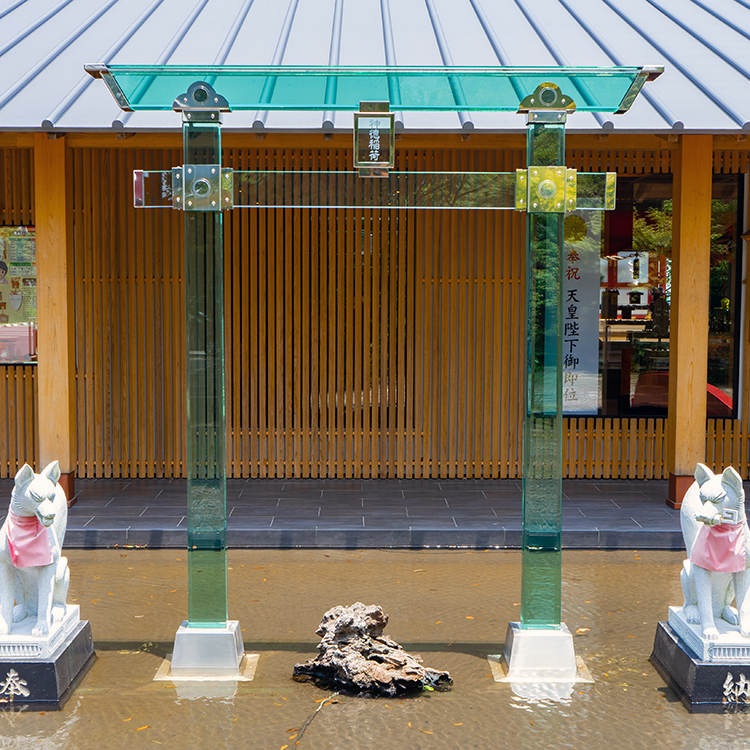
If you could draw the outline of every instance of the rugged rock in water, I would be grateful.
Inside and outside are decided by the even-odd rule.
[[[439,689],[453,683],[448,673],[424,667],[420,656],[409,654],[398,643],[382,633],[388,621],[388,615],[377,605],[367,606],[359,602],[348,607],[336,606],[326,612],[316,633],[322,637],[318,656],[294,667],[294,678],[307,679],[335,689],[391,696],[430,687]]]

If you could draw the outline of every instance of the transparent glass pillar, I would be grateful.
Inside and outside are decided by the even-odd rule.
[[[188,610],[188,627],[225,627],[228,615],[227,602],[225,415],[223,291],[223,240],[221,211],[184,211],[185,242],[187,435]],[[184,164],[221,164],[220,126],[216,124],[185,123],[184,128]]]
[[[523,450],[523,557],[521,619],[521,628],[559,628],[561,620],[562,402],[561,382],[562,348],[561,324],[562,316],[561,283],[564,213],[528,213],[526,245],[526,310],[527,318],[526,381]],[[564,123],[530,124],[528,128],[527,157],[529,166],[552,166],[564,164]]]

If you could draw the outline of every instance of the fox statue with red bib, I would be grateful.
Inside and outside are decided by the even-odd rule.
[[[67,520],[67,502],[64,491],[58,483],[60,472],[58,461],[53,461],[38,475],[26,463],[16,474],[8,515],[0,531],[0,637],[12,634],[15,625],[29,618],[36,618],[30,635],[35,638],[44,638],[49,635],[53,623],[61,622],[66,614],[66,601],[69,582],[67,559],[61,555]]]
[[[750,637],[750,599],[747,595],[750,587],[750,535],[745,510],[745,495],[741,478],[731,466],[718,476],[706,466],[698,462],[695,474],[695,482],[686,493],[681,508],[681,525],[688,557],[683,564],[681,582],[684,597],[683,614],[688,623],[700,626],[704,640],[715,640],[720,637],[716,622],[720,619],[740,628],[741,637]],[[737,609],[731,605],[736,600]]]

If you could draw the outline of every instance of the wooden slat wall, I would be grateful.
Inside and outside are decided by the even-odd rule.
[[[0,368],[0,478],[13,477],[24,462],[36,468],[36,458],[38,454],[38,441],[36,435],[36,419],[37,415],[36,400],[36,365],[5,365]]]
[[[230,476],[425,477],[519,477],[521,468],[522,304],[523,220],[516,212],[275,209],[225,212],[228,469]],[[182,216],[168,209],[133,210],[130,189],[132,168],[165,169],[181,161],[180,151],[74,149],[74,173],[76,227],[79,462],[80,476],[182,476],[184,452],[184,380],[182,286]],[[665,419],[566,419],[566,472],[569,477],[663,478]],[[236,169],[350,169],[350,154],[347,150],[261,149],[225,150],[224,163]],[[511,170],[522,165],[523,152],[422,150],[398,150],[402,168],[432,170]],[[670,151],[568,152],[568,163],[582,170],[636,173],[670,170]],[[747,396],[741,421],[709,420],[707,438],[710,456],[719,464],[730,454],[744,476],[750,475]],[[722,168],[746,169],[746,159],[717,151]],[[750,367],[745,363],[743,393],[750,389]]]
[[[38,439],[36,433],[36,365],[2,365],[0,369],[0,478],[13,477],[24,461],[35,467],[38,453]],[[33,153],[31,149],[0,149],[0,226],[34,225],[34,198],[32,182],[33,168]]]
[[[73,149],[73,202],[75,238],[78,447],[78,475],[82,477],[146,477],[181,476],[185,452],[184,343],[182,215],[170,209],[135,210],[132,205],[132,169],[167,169],[181,160],[180,151],[154,151]]]
[[[0,226],[34,225],[34,195],[32,182],[33,168],[33,151],[29,149],[0,149]]]
[[[502,354],[518,351],[521,341],[517,323],[522,302],[521,275],[522,242],[521,217],[513,212],[344,210],[237,209],[226,215],[227,291],[227,377],[230,473],[235,476],[372,477],[515,476],[519,468],[519,358]],[[350,169],[350,152],[236,150],[225,153],[225,162],[236,169]],[[401,167],[413,170],[509,170],[521,165],[521,152],[400,151]]]
[[[606,418],[582,417],[564,419],[563,468],[564,476],[568,478],[643,479],[666,479],[666,439],[667,420],[662,418]]]
[[[654,151],[646,150],[608,150],[604,148],[598,151],[590,150],[570,150],[566,152],[566,165],[583,172],[616,172],[620,174],[662,173],[671,172],[671,150]]]

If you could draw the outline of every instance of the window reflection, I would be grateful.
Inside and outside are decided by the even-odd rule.
[[[36,329],[37,311],[36,264],[36,247],[34,227],[0,227],[0,364],[12,364],[36,361],[37,341]]]
[[[588,228],[589,243],[594,242],[599,248],[598,394],[590,393],[584,409],[565,403],[566,413],[598,413],[605,416],[667,416],[668,401],[672,252],[672,175],[645,175],[641,177],[618,177],[617,209],[604,215],[603,231],[598,232],[592,212],[578,212]],[[715,175],[713,185],[711,230],[707,417],[733,417],[735,413],[735,393],[738,374],[738,315],[740,294],[739,231],[738,211],[741,205],[741,183],[739,175]],[[566,249],[584,232],[580,229],[566,233]],[[580,384],[587,374],[583,371],[571,376],[566,372],[564,377],[573,378]],[[587,382],[592,382],[595,371],[592,353]],[[584,357],[575,365],[582,369]],[[578,351],[586,349],[582,341]]]

